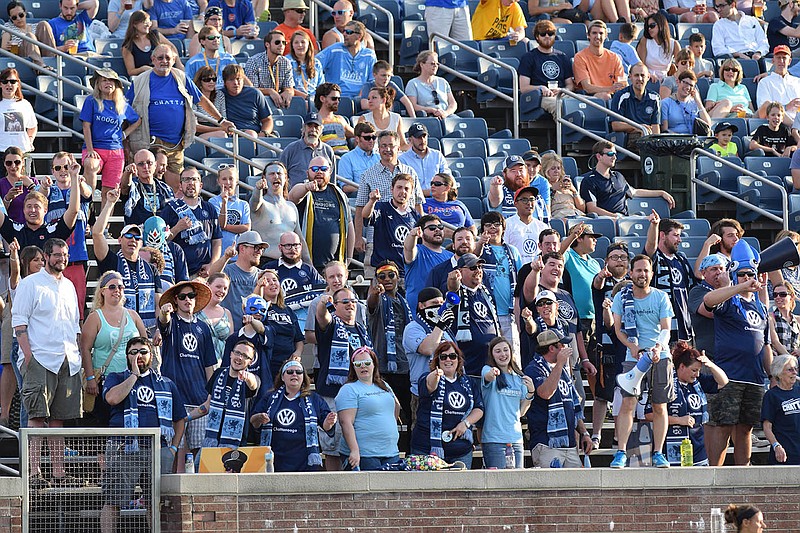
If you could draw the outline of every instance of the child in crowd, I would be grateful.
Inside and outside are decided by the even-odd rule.
[[[219,225],[222,231],[222,250],[235,245],[239,235],[250,230],[251,226],[249,203],[238,197],[238,184],[239,180],[238,169],[235,164],[225,164],[219,165],[217,183],[220,188],[220,194],[209,199],[209,203],[217,210]]]
[[[631,43],[636,39],[639,29],[635,24],[629,23],[623,23],[620,27],[618,40],[613,42],[610,46],[610,50],[620,56],[626,76],[630,68],[641,61],[634,47]]]
[[[705,37],[701,32],[691,34],[689,38],[689,50],[693,53],[695,61],[693,69],[698,78],[705,77],[714,78],[714,65],[712,61],[703,58],[706,48],[706,42]]]
[[[766,156],[791,157],[796,147],[796,141],[789,129],[783,122],[784,112],[784,108],[782,104],[774,100],[767,105],[766,110],[768,123],[757,128],[753,134],[749,147],[750,150],[754,150],[759,149],[763,150]]]
[[[384,60],[378,60],[373,67],[373,71],[374,81],[363,85],[358,96],[360,103],[361,110],[369,111],[368,104],[368,96],[370,91],[373,87],[386,88],[391,87],[395,92],[395,102],[399,102],[406,111],[405,116],[412,117],[416,117],[413,106],[410,100],[396,83],[392,82],[393,72],[391,64]]]
[[[723,157],[730,156],[738,156],[738,147],[732,140],[733,135],[738,131],[738,127],[728,122],[721,122],[716,125],[714,132],[717,141],[708,148],[718,155]]]

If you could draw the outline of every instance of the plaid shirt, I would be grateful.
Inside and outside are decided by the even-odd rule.
[[[425,203],[419,179],[415,170],[411,167],[403,163],[396,163],[393,173],[379,161],[371,167],[365,170],[360,179],[356,202],[356,207],[361,207],[365,206],[369,199],[369,195],[371,191],[376,189],[380,192],[381,198],[390,199],[392,187],[391,183],[394,176],[401,173],[409,174],[415,178],[415,187],[414,194],[409,200],[409,206],[413,208],[417,204]]]
[[[246,63],[244,67],[245,74],[255,87],[261,89],[275,89],[279,92],[288,87],[294,89],[294,79],[290,61],[284,56],[278,56],[275,66],[270,65],[266,52],[262,52],[250,58]],[[275,75],[276,71],[278,80],[278,88],[275,87]]]
[[[778,310],[774,310],[773,315],[775,322],[775,329],[780,343],[790,352],[800,348],[800,324],[796,316],[790,314],[791,322],[787,321]]]

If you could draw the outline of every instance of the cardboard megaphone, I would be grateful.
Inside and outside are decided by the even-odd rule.
[[[645,375],[649,371],[653,364],[649,350],[643,352],[636,365],[628,373],[617,375],[617,382],[621,389],[631,395],[638,396],[641,394],[641,383]]]
[[[758,266],[758,272],[760,273],[776,271],[783,268],[800,265],[800,255],[797,246],[791,238],[787,236],[781,239],[762,251],[760,255],[760,262]]]

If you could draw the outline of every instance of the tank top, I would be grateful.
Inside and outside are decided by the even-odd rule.
[[[398,125],[400,121],[400,115],[394,112],[390,112],[390,118],[388,127],[384,130],[393,131],[397,131]],[[379,128],[375,121],[374,117],[373,112],[369,112],[364,115],[364,120],[369,123],[376,127],[379,131],[384,128]]]
[[[101,323],[100,328],[96,336],[92,349],[92,355],[93,367],[97,369],[102,367],[107,359],[111,350],[119,337],[119,326],[113,326],[107,322],[102,311],[98,309],[97,313]],[[127,368],[127,359],[125,351],[128,340],[140,335],[133,318],[126,309],[127,321],[123,333],[123,337],[118,346],[113,357],[106,370],[105,375],[112,373],[125,371]]]
[[[212,339],[218,364],[221,361],[224,351],[227,338],[231,335],[232,329],[231,323],[228,319],[227,313],[223,313],[223,316],[215,322],[202,311],[198,315],[199,319],[208,324],[212,332]]]
[[[152,66],[151,57],[151,50],[145,51],[141,50],[134,42],[131,49],[131,51],[133,56],[135,68],[139,68],[145,66]]]
[[[335,155],[342,155],[348,152],[349,148],[347,144],[346,136],[344,127],[341,123],[334,119],[330,119],[323,124],[323,129],[320,139],[331,147]]]
[[[665,54],[663,48],[653,39],[646,39],[647,65],[651,73],[655,73],[659,79],[664,79],[664,78],[669,67],[672,62],[672,53]]]

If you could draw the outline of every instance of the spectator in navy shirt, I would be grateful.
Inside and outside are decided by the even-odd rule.
[[[258,89],[246,85],[246,79],[243,67],[238,64],[232,64],[225,67],[223,73],[224,87],[217,92],[215,104],[223,116],[235,124],[237,129],[242,130],[251,136],[258,137],[270,136],[273,129],[273,119],[265,98]]]
[[[615,93],[610,104],[610,108],[620,114],[647,128],[648,134],[660,134],[660,98],[658,94],[647,90],[646,85],[649,79],[649,72],[647,66],[643,63],[637,63],[631,67],[629,74],[632,83],[627,87]],[[614,132],[627,132],[627,149],[637,150],[635,141],[642,137],[642,132],[640,128],[621,121],[611,121],[611,127]]]
[[[536,90],[541,91],[542,95],[541,107],[554,116],[556,109],[556,97],[558,93],[558,88],[574,89],[574,84],[571,59],[561,51],[553,48],[556,38],[556,26],[549,20],[540,20],[534,27],[534,34],[538,47],[531,50],[520,59],[519,74],[519,89],[522,94]]]

